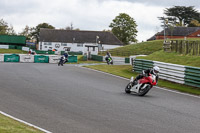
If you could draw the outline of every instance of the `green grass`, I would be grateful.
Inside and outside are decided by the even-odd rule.
[[[139,59],[144,59],[157,61],[169,63],[184,65],[189,66],[200,67],[200,56],[183,55],[176,53],[172,52],[172,53],[163,52],[165,51],[162,50],[155,52],[154,53],[147,56],[139,57],[136,58]]]
[[[119,76],[127,78],[130,78],[132,76],[136,77],[138,74],[139,73],[132,72],[132,66],[128,65],[100,65],[96,65],[94,66],[84,66],[92,69],[93,69],[102,71],[113,74]],[[159,87],[162,87],[170,89],[175,90],[182,92],[188,93],[196,95],[200,95],[200,89],[198,88],[193,87],[184,85],[171,82],[164,80],[159,79],[158,84]]]
[[[28,52],[16,49],[0,49],[0,53],[2,54],[7,53],[20,54],[27,54]]]
[[[152,41],[144,42],[136,44],[129,45],[113,49],[109,50],[112,56],[118,56],[127,57],[131,55],[148,55],[156,51],[158,51],[162,49],[163,45],[163,40],[155,40],[157,41]],[[105,52],[101,53],[100,51],[99,55],[104,55],[107,53]]]
[[[43,133],[43,132],[36,129],[32,127],[30,127],[24,124],[14,120],[5,116],[1,114],[0,115],[0,132],[3,133]]]
[[[110,49],[109,51],[113,57],[114,56],[129,57],[131,55],[148,55],[153,53],[157,51],[159,51],[163,49],[163,40],[156,40],[152,41],[148,41],[135,44],[128,45],[121,47],[113,49]],[[200,38],[189,38],[186,40],[193,41],[200,40]],[[105,52],[99,52],[99,55],[104,55],[107,53]],[[183,39],[171,39],[174,40],[185,40]],[[170,39],[166,40],[169,41],[170,41]]]

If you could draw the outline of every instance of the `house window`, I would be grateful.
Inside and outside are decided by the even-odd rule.
[[[66,51],[70,51],[71,47],[64,47],[63,49]]]
[[[77,44],[77,47],[83,47],[83,44]]]
[[[44,45],[52,45],[52,43],[50,42],[45,42]]]
[[[93,51],[95,51],[95,47],[93,47]]]
[[[61,46],[67,46],[67,43],[62,43]]]
[[[47,46],[44,47],[47,48]]]

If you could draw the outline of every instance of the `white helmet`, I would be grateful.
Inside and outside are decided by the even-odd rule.
[[[160,72],[160,68],[158,66],[154,66],[153,69],[153,73],[156,74]]]

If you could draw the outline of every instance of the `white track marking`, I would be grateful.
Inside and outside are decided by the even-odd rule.
[[[14,117],[1,111],[0,110],[0,114],[1,114],[8,117],[20,122],[32,127],[33,127],[46,133],[53,133],[44,129],[34,125],[24,121]]]

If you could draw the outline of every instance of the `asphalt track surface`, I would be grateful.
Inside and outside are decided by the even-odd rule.
[[[141,97],[133,95],[124,94],[124,88],[128,82],[127,80],[94,71],[73,65],[66,65],[62,67],[59,67],[55,64],[18,63],[0,63],[0,110],[13,116],[40,127],[55,133],[200,133],[200,98],[175,93],[155,88],[152,89],[145,97]]]

